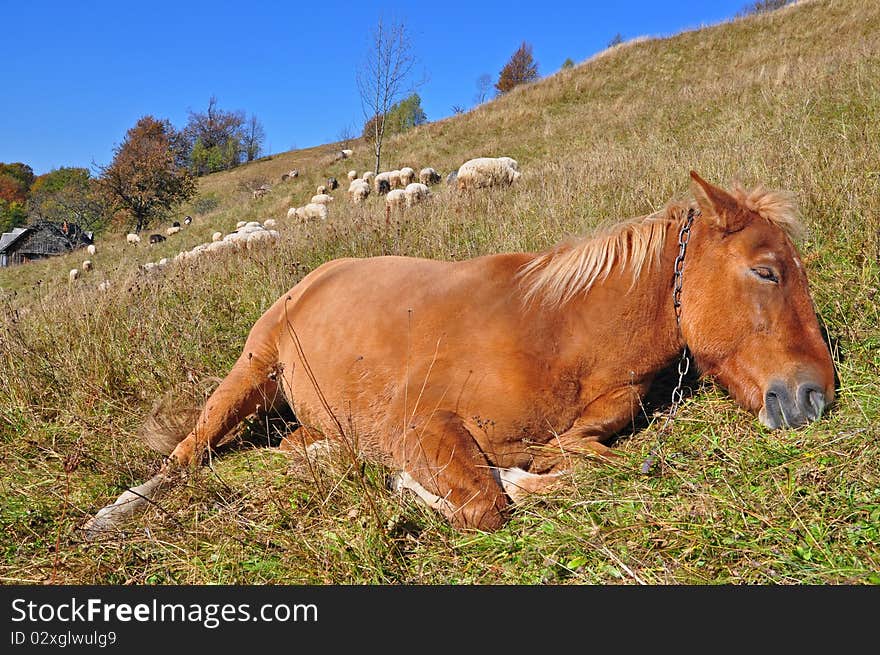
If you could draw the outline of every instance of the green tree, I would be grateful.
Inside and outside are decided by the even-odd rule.
[[[28,213],[31,220],[47,220],[56,222],[69,221],[77,224],[85,230],[99,232],[106,226],[108,213],[106,203],[96,182],[86,168],[63,167],[37,177],[31,189],[28,205]]]
[[[501,70],[498,81],[494,86],[500,94],[506,93],[518,85],[536,80],[538,76],[537,64],[534,60],[532,52],[532,46],[524,41]]]
[[[123,142],[114,149],[114,158],[110,165],[100,168],[99,184],[111,208],[125,212],[131,217],[135,231],[139,232],[148,226],[156,219],[164,216],[175,206],[193,196],[196,191],[195,180],[185,166],[185,156],[181,151],[184,145],[178,134],[167,120],[158,120],[150,116],[144,116],[127,133]]]
[[[16,202],[10,202],[0,198],[0,232],[7,232],[14,228],[25,224],[27,220],[27,211],[24,203]]]
[[[416,93],[414,93],[394,105],[390,111],[387,118],[388,122],[387,128],[393,133],[399,133],[427,122],[427,117],[421,105],[421,97]]]
[[[0,163],[0,229],[8,231],[15,227],[22,225],[27,221],[27,215],[26,204],[30,190],[35,178],[32,168],[24,163],[9,163],[11,164]]]
[[[240,111],[226,111],[219,109],[216,97],[211,96],[206,112],[196,112],[190,111],[188,121],[181,133],[187,147],[189,168],[195,175],[202,175],[232,168],[238,165],[251,154],[257,151],[253,148],[261,138],[259,134],[254,134],[254,140],[249,144],[245,114]],[[257,120],[255,127],[262,129]]]
[[[384,135],[391,135],[403,132],[413,127],[427,122],[427,117],[421,105],[421,100],[418,93],[414,93],[391,106],[384,118]],[[364,124],[363,136],[370,144],[375,137],[375,117]]]

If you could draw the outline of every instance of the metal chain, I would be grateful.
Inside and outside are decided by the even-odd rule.
[[[666,418],[657,435],[657,442],[641,466],[641,474],[648,474],[659,452],[662,436],[671,427],[683,398],[683,380],[689,370],[690,364],[687,345],[685,344],[678,363],[678,381],[672,393],[672,402]],[[690,208],[678,236],[679,252],[675,260],[674,267],[673,306],[677,328],[680,334],[681,310],[681,296],[684,266],[687,247],[690,239],[690,232],[693,221],[698,212]]]

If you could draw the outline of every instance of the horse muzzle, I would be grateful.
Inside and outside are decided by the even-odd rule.
[[[801,383],[793,389],[781,381],[774,381],[767,388],[764,394],[764,404],[758,415],[762,424],[772,429],[784,427],[797,427],[819,419],[829,400],[826,395],[823,386],[813,382]]]

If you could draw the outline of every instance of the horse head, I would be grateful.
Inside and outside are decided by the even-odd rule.
[[[829,349],[824,341],[809,290],[806,273],[792,239],[800,225],[792,198],[786,194],[758,189],[748,193],[738,188],[729,192],[712,185],[691,171],[692,189],[701,213],[691,228],[682,278],[681,307],[681,333],[702,373],[719,381],[743,407],[756,414],[766,427],[798,426],[817,419],[834,397],[834,368]]]

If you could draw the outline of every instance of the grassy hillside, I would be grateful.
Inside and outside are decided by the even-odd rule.
[[[159,246],[126,246],[123,234],[104,236],[91,273],[69,286],[66,273],[83,259],[77,255],[0,271],[0,458],[1,581],[44,583],[761,583],[880,583],[880,383],[880,32],[880,5],[859,0],[814,1],[677,36],[620,45],[607,53],[455,117],[417,128],[387,143],[383,168],[433,166],[444,175],[474,155],[512,155],[524,174],[517,187],[462,199],[440,184],[431,203],[387,218],[380,197],[354,209],[338,190],[327,225],[300,226],[285,219],[288,206],[305,204],[320,182],[333,174],[346,189],[345,171],[372,167],[368,147],[355,142],[353,160],[332,162],[333,145],[287,153],[201,180],[200,197],[181,211],[196,217],[192,225]],[[839,399],[824,420],[798,430],[767,432],[714,384],[697,384],[664,443],[666,464],[661,475],[640,476],[638,466],[654,444],[662,418],[617,440],[620,465],[585,464],[575,472],[573,488],[518,509],[507,526],[495,534],[458,534],[433,512],[385,490],[385,469],[337,457],[324,472],[309,472],[279,453],[257,446],[275,426],[253,425],[243,432],[240,446],[195,472],[116,540],[84,544],[75,527],[127,487],[147,479],[161,462],[135,436],[144,418],[160,398],[196,404],[234,362],[251,325],[275,298],[328,258],[393,253],[455,260],[500,251],[539,249],[602,224],[650,211],[687,194],[690,168],[717,184],[733,179],[794,191],[810,234],[801,245],[816,305],[832,341],[840,379]],[[171,265],[155,276],[138,273],[137,264],[173,255],[245,220],[278,219],[282,240],[278,245]],[[265,181],[274,187],[256,202],[247,189]],[[293,167],[303,174],[283,183],[280,175]],[[113,284],[107,293],[96,289],[105,278]]]

